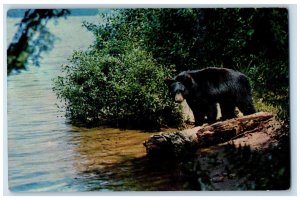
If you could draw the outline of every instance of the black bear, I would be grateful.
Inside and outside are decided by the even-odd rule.
[[[193,112],[195,120],[195,125],[202,125],[205,121],[205,115],[208,123],[216,121],[217,111],[216,103],[220,104],[222,119],[229,119],[235,117],[235,107],[238,107],[241,112],[245,115],[248,115],[256,112],[255,108],[252,101],[252,97],[251,88],[247,77],[243,74],[232,69],[211,67],[200,70],[184,71],[180,73],[172,79],[166,79],[165,82],[168,86],[170,91],[175,95],[175,102],[181,102],[185,99]]]

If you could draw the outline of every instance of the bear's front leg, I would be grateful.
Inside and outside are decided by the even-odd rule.
[[[203,108],[202,108],[193,101],[188,101],[187,99],[187,102],[193,113],[195,121],[195,126],[200,126],[204,123],[205,117],[205,113]]]
[[[207,110],[206,109],[207,117],[207,123],[211,124],[212,123],[216,122],[217,118],[218,111],[217,108],[217,103],[213,103],[209,104],[206,106]]]

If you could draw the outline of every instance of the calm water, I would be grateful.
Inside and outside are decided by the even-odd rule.
[[[17,75],[8,76],[7,90],[8,127],[8,179],[9,189],[14,192],[60,191],[64,192],[71,191],[99,191],[132,190],[179,190],[184,188],[175,166],[167,163],[149,161],[145,156],[145,150],[142,144],[152,133],[144,133],[140,131],[132,131],[101,127],[92,129],[81,128],[73,126],[67,123],[63,113],[60,113],[56,105],[58,101],[52,90],[52,79],[60,75],[60,66],[67,63],[67,58],[71,55],[73,50],[85,49],[93,42],[93,35],[80,26],[83,20],[96,21],[99,17],[70,17],[66,20],[61,19],[57,25],[49,24],[50,30],[61,39],[56,43],[53,50],[48,54],[44,54],[40,68],[31,67],[29,71],[24,71]],[[7,25],[8,44],[17,28],[14,25],[18,20],[9,18]]]

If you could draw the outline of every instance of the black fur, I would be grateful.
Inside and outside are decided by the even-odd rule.
[[[245,115],[248,115],[256,112],[252,100],[251,88],[247,77],[243,74],[235,70],[224,68],[205,68],[207,69],[188,71],[184,71],[180,73],[172,79],[164,80],[169,87],[169,90],[174,94],[181,93],[186,100],[193,112],[196,125],[203,125],[206,115],[208,122],[212,122],[216,121],[217,113],[216,103],[220,104],[221,111],[223,120],[235,117],[235,107],[238,107],[241,112]]]

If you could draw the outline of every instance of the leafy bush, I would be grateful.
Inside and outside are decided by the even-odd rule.
[[[131,44],[127,44],[126,51],[118,56],[114,56],[107,54],[106,50],[100,51],[94,50],[86,52],[75,52],[70,60],[71,64],[64,67],[65,76],[56,78],[54,88],[59,98],[64,99],[66,103],[67,116],[74,122],[81,123],[85,125],[97,125],[101,123],[107,123],[116,126],[131,128],[137,128],[156,129],[164,125],[178,124],[182,121],[178,106],[169,98],[167,88],[164,84],[163,80],[171,74],[171,71],[156,63],[153,59],[150,54]]]

